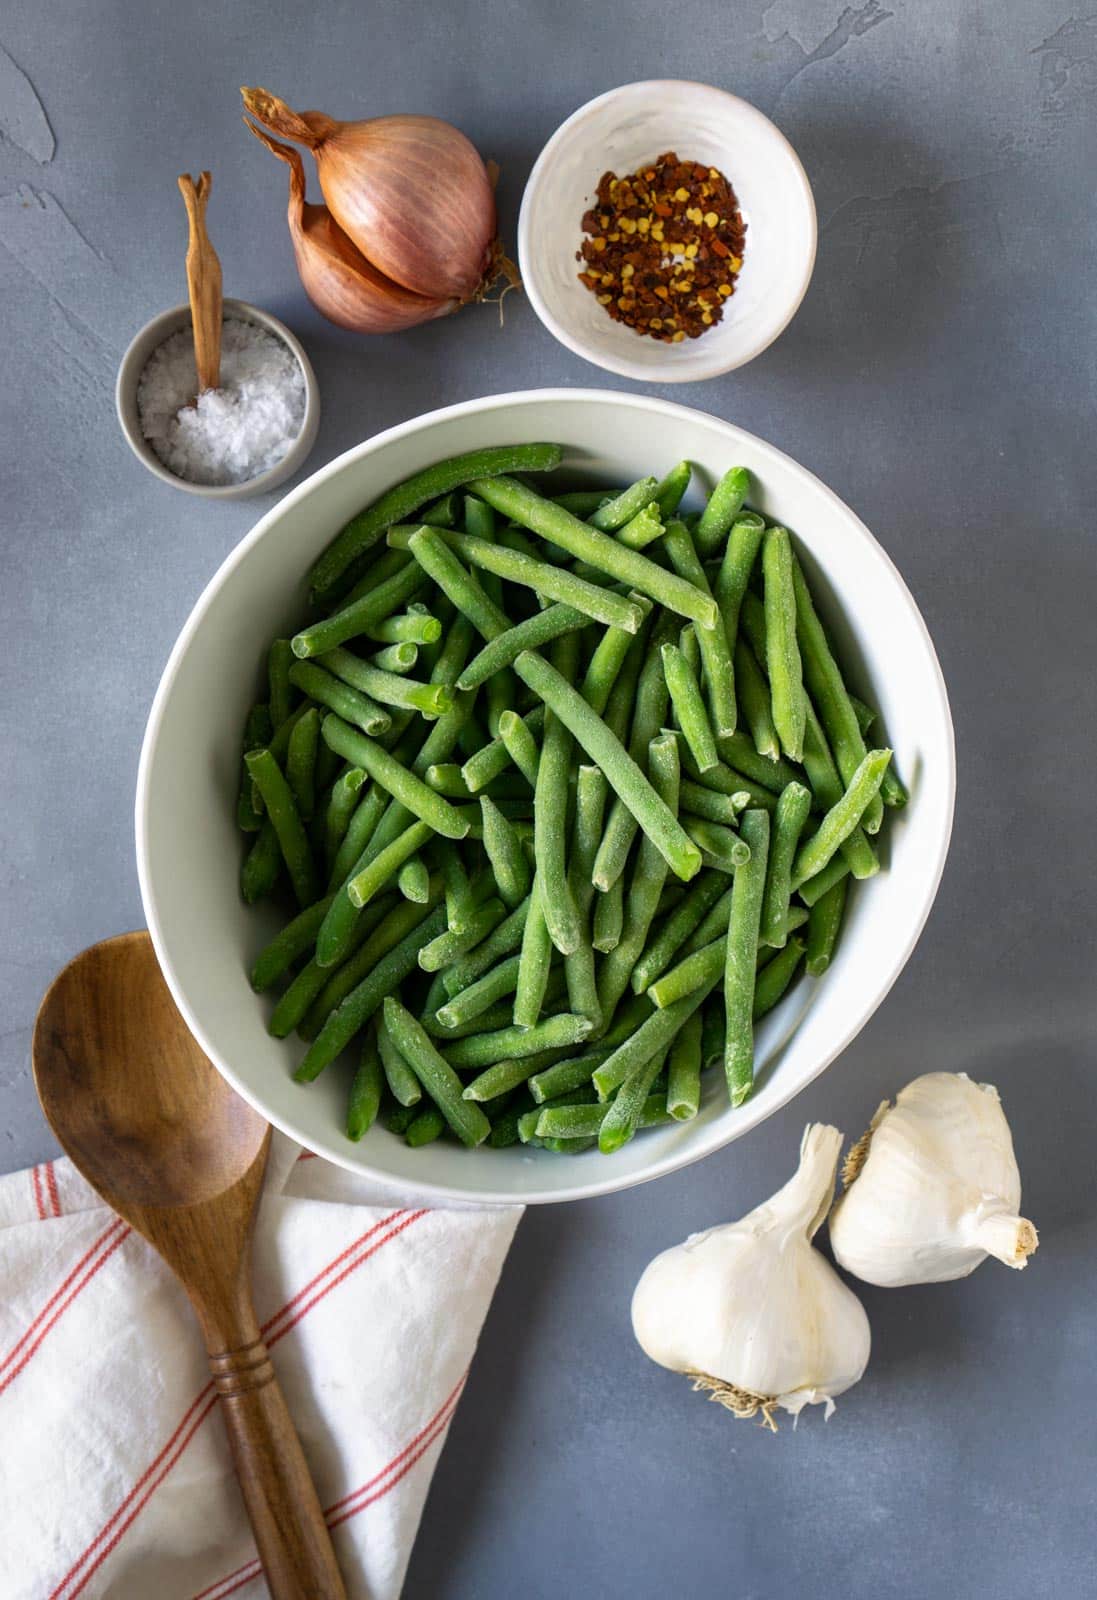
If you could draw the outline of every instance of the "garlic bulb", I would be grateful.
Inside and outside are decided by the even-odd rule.
[[[863,1139],[851,1151],[842,1173],[847,1189],[835,1206],[830,1219],[830,1240],[835,1257],[844,1268],[869,1283],[887,1287],[950,1280],[968,1275],[990,1254],[1011,1267],[1022,1268],[1039,1241],[1033,1224],[1018,1215],[1022,1187],[1009,1128],[994,1086],[976,1084],[967,1075],[938,1072],[919,1077],[900,1092],[894,1107],[883,1101]]]
[[[863,1306],[811,1242],[830,1206],[843,1135],[833,1127],[813,1123],[804,1130],[798,1171],[780,1191],[742,1220],[699,1233],[655,1258],[643,1273],[632,1301],[634,1335],[650,1359],[686,1376],[738,1416],[760,1415],[771,1428],[777,1405],[796,1416],[806,1403],[823,1403],[829,1417],[835,1398],[861,1379],[870,1353],[870,1330]]]

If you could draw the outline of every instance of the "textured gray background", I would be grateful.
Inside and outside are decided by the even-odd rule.
[[[124,342],[144,319],[182,297],[183,216],[174,176],[209,164],[216,172],[211,221],[228,289],[285,317],[306,341],[323,385],[324,417],[314,467],[386,424],[478,394],[541,384],[618,384],[559,349],[515,296],[504,329],[483,309],[394,340],[360,341],[320,322],[299,293],[284,225],[285,175],[240,127],[236,89],[245,80],[345,115],[416,109],[451,117],[502,164],[502,221],[511,240],[523,176],[562,117],[604,87],[655,73],[707,79],[735,90],[775,117],[807,164],[821,218],[818,268],[803,310],[780,342],[746,370],[672,396],[720,414],[783,446],[849,500],[896,559],[927,616],[952,694],[961,764],[955,841],[938,902],[919,948],[886,1004],[826,1077],[745,1141],[685,1172],[619,1198],[532,1213],[523,1223],[432,1490],[406,1591],[416,1597],[660,1595],[1070,1597],[1094,1593],[1095,1184],[1093,795],[1097,791],[1093,435],[1097,19],[1068,18],[1065,0],[956,5],[947,0],[790,0],[729,6],[725,0],[357,4],[289,5],[11,0],[0,42],[35,83],[57,136],[56,158],[42,166],[0,139],[0,285],[4,303],[2,551],[0,1168],[53,1154],[26,1066],[33,1010],[54,970],[86,943],[142,922],[133,858],[131,800],[143,721],[170,644],[207,577],[269,502],[206,507],[161,487],[131,459],[113,420],[111,382]],[[821,1116],[856,1134],[881,1096],[928,1067],[963,1069],[1002,1088],[1042,1249],[1023,1277],[990,1263],[962,1285],[865,1294],[876,1345],[867,1377],[826,1427],[815,1413],[775,1438],[731,1420],[641,1357],[627,1327],[630,1287],[650,1255],[697,1227],[751,1208],[789,1172],[804,1119]]]

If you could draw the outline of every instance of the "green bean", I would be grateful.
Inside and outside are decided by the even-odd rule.
[[[433,502],[420,513],[419,520],[429,526],[451,529],[455,527],[463,514],[463,499],[451,490]]]
[[[695,533],[696,546],[704,559],[712,557],[727,536],[741,509],[751,486],[750,473],[743,467],[732,467],[719,481],[710,496]]]
[[[686,779],[681,784],[680,804],[683,811],[706,820],[734,827],[742,810],[752,803],[751,792],[746,789],[734,790],[730,795],[706,788],[702,783]]]
[[[772,717],[769,686],[746,640],[740,635],[735,646],[735,668],[738,699],[757,753],[771,762],[779,759],[781,748]]]
[[[478,1016],[456,1028],[444,1028],[437,1020],[437,1007],[433,1012],[425,1006],[421,1019],[426,1033],[445,1043],[509,1026],[512,1020],[512,1003],[505,999],[493,1004]]]
[[[499,447],[471,452],[434,464],[387,491],[378,501],[351,520],[315,563],[310,574],[311,587],[317,595],[328,591],[356,558],[379,541],[387,527],[408,517],[423,505],[470,482],[470,475],[480,477],[498,472],[553,470],[563,456],[559,446],[544,444]]]
[[[682,901],[667,917],[653,938],[647,943],[632,972],[630,984],[635,994],[639,994],[667,970],[677,953],[727,891],[726,878],[721,872],[705,869],[689,886]]]
[[[407,643],[415,646],[437,642],[442,636],[442,622],[423,604],[413,602],[404,613],[384,618],[365,630],[365,636],[386,645],[399,645]]]
[[[459,1069],[474,1068],[480,1069],[510,1057],[526,1057],[550,1048],[566,1047],[581,1043],[591,1033],[591,1025],[588,1019],[567,1013],[561,1013],[541,1020],[529,1028],[513,1026],[470,1036],[455,1042],[447,1051],[447,1058],[452,1066]]]
[[[808,922],[806,970],[813,976],[822,976],[829,967],[843,918],[849,878],[843,877],[834,884],[816,903],[811,909]]]
[[[530,730],[529,719],[524,719],[515,712],[508,710],[503,713],[500,719],[498,737],[502,742],[510,759],[529,783],[535,786],[540,755],[540,748],[534,735]],[[543,715],[540,722],[543,727]]]
[[[282,854],[278,837],[269,819],[262,822],[259,830],[245,857],[241,870],[240,883],[242,896],[248,904],[253,904],[264,897],[272,890],[281,870]]]
[[[445,912],[439,906],[383,957],[328,1016],[294,1075],[297,1082],[311,1082],[334,1059],[369,1020],[384,1000],[415,968],[418,952],[423,940],[441,931]]]
[[[796,626],[807,686],[830,744],[842,782],[848,785],[866,754],[866,746],[839,667],[832,653],[799,562],[794,559],[791,574],[796,610]],[[882,817],[882,802],[874,795],[864,820],[865,831],[871,834],[878,831]]]
[[[603,715],[631,649],[635,648],[634,661],[638,673],[642,660],[642,653],[635,638],[622,629],[611,628],[607,630],[592,654],[580,691],[582,697],[598,715]],[[629,598],[647,607],[650,615],[650,603],[645,596],[630,591]]]
[[[404,1135],[406,1144],[413,1148],[419,1148],[437,1140],[445,1130],[446,1120],[442,1112],[436,1107],[429,1107],[417,1115],[408,1127]]]
[[[907,805],[909,801],[909,792],[895,771],[893,762],[885,771],[880,790],[880,797],[884,805],[890,808],[901,808]]]
[[[765,533],[762,552],[767,648],[767,672],[769,678],[773,721],[785,754],[798,762],[802,757],[805,715],[802,665],[797,637],[797,609],[793,583],[793,558],[788,530],[772,525]]]
[[[493,872],[500,897],[509,910],[513,910],[529,893],[531,881],[530,868],[517,833],[490,798],[483,796],[480,803],[483,822],[483,843]]]
[[[507,769],[512,759],[508,748],[501,736],[507,712],[500,717],[500,737],[471,754],[462,767],[462,774],[471,792],[475,795]],[[522,718],[526,731],[532,736],[540,733],[543,726],[544,706],[538,705]],[[530,782],[535,782],[536,773],[534,769]]]
[[[704,1001],[719,980],[719,974],[710,982],[662,1010],[656,1010],[618,1046],[614,1053],[593,1072],[593,1082],[600,1099],[607,1099],[638,1067],[653,1060],[661,1061],[683,1024]]]
[[[519,949],[529,906],[529,898],[508,915],[483,942],[443,971],[443,979],[447,994],[452,997],[462,992],[504,957]]]
[[[319,738],[319,714],[315,707],[310,707],[294,725],[289,742],[285,766],[285,775],[297,807],[302,822],[310,821],[315,811],[317,753]]]
[[[541,908],[553,944],[565,955],[579,948],[583,929],[567,872],[567,819],[569,800],[569,773],[574,741],[566,723],[549,708],[546,712],[543,738],[537,773],[534,803],[534,850]],[[564,672],[542,664],[562,682],[574,673],[578,649],[577,636],[570,635],[555,642],[554,659]],[[527,652],[519,658],[522,663],[535,659]]]
[[[440,683],[426,684],[409,680],[400,675],[379,670],[344,649],[340,648],[322,655],[320,665],[359,693],[385,704],[439,716],[452,709],[453,698],[449,687]],[[294,670],[298,673],[316,671],[303,664]]]
[[[760,923],[759,942],[775,948],[783,948],[787,939],[792,867],[801,833],[807,821],[811,806],[811,793],[805,786],[795,782],[788,785],[779,798],[773,821]]]
[[[574,514],[582,518],[588,517],[602,505],[608,503],[613,497],[612,492],[605,489],[580,489],[552,497],[555,504],[560,505]]]
[[[538,1068],[529,1081],[530,1092],[537,1103],[543,1103],[559,1095],[582,1087],[591,1081],[593,1071],[612,1055],[652,1013],[652,1008],[645,995],[630,997],[598,1044],[590,1047],[578,1056],[569,1056],[565,1051],[562,1058]]]
[[[619,1001],[629,986],[632,973],[645,945],[656,911],[666,874],[666,862],[651,840],[645,836],[641,841],[636,863],[626,891],[621,936],[616,946],[606,957],[598,977],[598,998],[601,1015],[608,1019],[614,1015]],[[672,811],[677,811],[679,781],[678,748],[675,738],[665,735],[652,740],[649,749],[648,769],[650,780],[657,794]]]
[[[620,1148],[634,1136],[653,1085],[663,1065],[665,1051],[639,1067],[623,1081],[611,1105],[605,1107],[598,1134],[599,1149],[605,1154],[611,1154]],[[666,1110],[665,1095],[662,1107],[664,1115]]]
[[[741,1105],[753,1088],[753,1034],[752,1019],[755,977],[755,966],[769,845],[770,821],[768,812],[749,808],[741,818],[741,830],[751,849],[751,859],[735,873],[727,941],[724,975],[724,995],[727,1024],[725,1067],[730,1099],[733,1106]]]
[[[826,741],[826,736],[809,698],[806,705],[804,764],[816,805],[826,811],[839,801],[844,791],[844,786]],[[854,877],[863,880],[879,872],[879,859],[863,828],[857,827],[841,844],[841,853]]]
[[[401,1054],[462,1143],[471,1146],[482,1144],[491,1132],[491,1125],[479,1107],[462,1098],[461,1080],[413,1016],[393,995],[386,995],[384,1006],[385,1024]]]
[[[720,567],[714,582],[714,595],[720,608],[729,648],[733,655],[738,636],[740,612],[751,574],[760,551],[765,529],[764,518],[754,513],[746,513],[736,519],[731,529]]]
[[[668,1062],[668,1084],[666,1096],[666,1110],[674,1120],[689,1120],[696,1116],[699,1109],[700,1097],[702,1018],[699,1011],[695,1011],[683,1026],[671,1047]]]
[[[683,958],[692,954],[697,950],[716,939],[726,937],[730,918],[733,888],[733,884],[726,887],[725,892],[706,914],[694,932],[681,946],[680,954]]]
[[[510,624],[504,612],[488,595],[479,581],[462,563],[439,531],[420,527],[410,537],[409,548],[416,561],[461,612],[468,617],[482,637],[489,640],[506,631]]]
[[[842,842],[862,820],[872,799],[878,792],[883,774],[891,757],[891,751],[887,748],[868,752],[857,768],[842,798],[825,814],[817,830],[797,851],[792,870],[793,884],[798,886],[822,871]]]
[[[445,838],[462,839],[468,833],[468,822],[457,814],[452,806],[434,792],[416,775],[405,768],[376,741],[361,735],[335,715],[328,715],[321,730],[325,741],[347,760],[359,765],[396,800],[415,816]]]
[[[413,671],[418,659],[418,646],[413,643],[403,642],[389,645],[371,655],[368,659],[368,666],[387,674],[405,675]]]
[[[701,658],[697,635],[693,624],[685,623],[680,631],[678,642],[678,647],[694,677],[700,679],[701,673]]]
[[[682,822],[687,834],[701,852],[704,864],[730,874],[742,867],[750,858],[749,844],[732,829],[720,824],[683,814]]]
[[[347,1136],[354,1142],[360,1141],[375,1121],[379,1109],[385,1081],[375,1030],[370,1029],[365,1037],[358,1067],[353,1080],[348,1103],[346,1127]]]
[[[688,489],[692,475],[692,465],[687,461],[681,461],[669,471],[656,487],[655,502],[664,521],[674,516]]]
[[[290,672],[290,680],[307,695],[367,733],[377,735],[385,733],[391,726],[391,718],[388,712],[372,698],[346,685],[322,666],[309,661],[297,661]],[[324,656],[325,663],[331,657]]]
[[[589,618],[572,606],[556,602],[524,621],[509,628],[486,645],[469,664],[461,675],[459,686],[464,689],[471,689],[486,681],[505,666],[509,666],[524,649],[535,648],[565,634],[577,631],[588,625]]]
[[[242,760],[241,765],[241,782],[238,796],[236,818],[238,827],[244,832],[257,833],[263,825],[263,816],[256,803],[263,804]],[[246,719],[242,747],[242,754],[269,746],[273,733],[272,718],[267,704],[263,703],[251,706]]]
[[[680,728],[701,773],[718,764],[719,759],[713,733],[699,685],[680,649],[667,642],[661,649],[664,675]]]
[[[617,542],[635,550],[641,550],[664,535],[664,524],[657,505],[652,501],[615,532]]]
[[[877,714],[872,708],[850,693],[848,697],[862,735],[864,737],[877,719]]]
[[[341,845],[346,836],[351,820],[359,804],[359,795],[366,778],[364,770],[359,767],[350,767],[338,778],[332,788],[325,819],[325,862],[330,875]]]
[[[365,791],[350,819],[345,836],[340,844],[329,873],[329,888],[339,887],[351,876],[356,864],[365,851],[380,821],[390,802],[387,793],[374,782]]]
[[[412,558],[405,552],[386,549],[370,559],[364,570],[347,592],[342,594],[340,599],[335,598],[343,589],[342,583],[332,589],[326,598],[329,613],[345,608],[377,589],[391,578],[413,566]],[[371,628],[364,631],[367,637],[375,637]]]
[[[314,956],[301,969],[280,997],[268,1021],[268,1031],[274,1038],[284,1038],[304,1024],[306,1017],[327,993],[333,978],[332,967],[322,967]],[[355,953],[363,948],[365,961],[370,967],[397,939],[389,930],[377,936],[376,931],[390,913],[392,906],[391,895],[382,897],[357,921],[347,945],[345,957],[333,977],[343,980],[342,992],[348,992],[358,979],[354,976],[361,959]]]
[[[349,880],[346,891],[353,906],[361,909],[393,878],[403,864],[431,839],[431,828],[426,822],[416,821],[379,852],[358,872]]]
[[[736,818],[746,808],[739,805],[739,797],[745,793],[749,796],[749,805],[757,809],[775,810],[778,796],[770,789],[723,763],[702,775],[696,767],[688,750],[680,746],[683,768],[689,775],[690,793],[696,786],[733,803],[732,809]],[[714,815],[718,808],[712,800],[700,799],[691,809],[698,815],[717,821],[727,821],[726,815]],[[790,768],[790,782],[795,780],[795,772]]]
[[[752,1011],[752,1019],[755,1023],[773,1009],[787,990],[803,956],[804,944],[800,938],[792,937],[784,948],[777,952],[757,976],[754,992]]]
[[[506,1148],[520,1143],[519,1121],[529,1110],[528,1102],[519,1094],[498,1113],[491,1117],[491,1130],[487,1143],[493,1149]]]
[[[544,911],[540,875],[534,879],[523,929],[512,1018],[515,1026],[527,1028],[535,1026],[540,1016],[548,985],[553,952],[553,944]]]
[[[397,874],[397,887],[403,898],[419,904],[426,904],[430,894],[430,876],[428,868],[420,856],[414,854],[402,865]]]
[[[411,901],[401,900],[386,892],[359,914],[347,945],[348,954],[337,967],[325,969],[326,982],[297,1025],[297,1032],[306,1040],[316,1039],[331,1014],[392,950],[421,929],[421,939],[428,939],[436,926],[429,919],[438,907],[441,891],[440,882],[432,877],[430,895],[426,907]],[[414,955],[410,971],[416,969]]]
[[[619,942],[623,930],[624,908],[624,875],[618,875],[608,889],[597,896],[594,905],[592,940],[593,950],[607,954],[614,950]]]
[[[293,708],[293,694],[288,673],[294,658],[290,640],[278,637],[272,642],[268,654],[268,673],[270,718],[273,728],[280,726],[289,716]]]
[[[846,878],[850,872],[848,862],[839,854],[834,856],[823,870],[797,887],[796,892],[807,907],[812,907],[838,882]]]
[[[659,489],[659,482],[653,477],[644,477],[601,505],[586,519],[591,526],[605,533],[611,533],[621,528],[655,499]]]
[[[255,993],[266,992],[313,943],[330,899],[325,898],[303,910],[276,935],[263,949],[251,969],[250,981]]]
[[[436,1009],[435,1015],[439,1024],[447,1030],[459,1028],[478,1017],[495,1003],[514,991],[518,978],[520,958],[517,954],[503,959],[472,984],[457,992]]]
[[[422,1098],[422,1087],[418,1078],[404,1058],[388,1026],[387,1010],[382,1013],[382,1018],[378,1032],[379,1053],[390,1092],[401,1105],[408,1106],[418,1105]]]
[[[426,583],[427,575],[414,561],[331,616],[302,630],[291,640],[294,654],[301,659],[324,653],[352,638],[359,636],[382,619],[395,613],[411,599]]]
[[[308,839],[291,789],[275,759],[268,749],[251,752],[245,757],[250,775],[259,788],[296,896],[302,909],[310,906],[317,897],[315,868]]]
[[[384,1123],[387,1130],[392,1133],[403,1136],[421,1113],[416,1106],[406,1107],[394,1103],[385,1110]]]
[[[726,935],[721,935],[687,955],[647,988],[646,995],[659,1010],[664,1010],[693,993],[706,984],[714,982],[724,971],[726,956]]]
[[[715,603],[683,580],[667,572],[646,557],[618,543],[511,478],[502,476],[474,482],[475,491],[506,515],[576,556],[685,616],[712,625],[717,615]]]
[[[732,658],[722,617],[718,616],[712,626],[693,625],[691,635],[699,647],[712,717],[712,727],[717,734],[734,734],[737,723],[736,684]],[[664,547],[675,571],[706,595],[712,593],[692,537],[682,522],[673,519],[667,526]]]
[[[458,533],[437,534],[452,551],[472,565],[581,612],[586,618],[636,633],[643,618],[640,609],[626,598],[609,589],[588,582],[571,571],[505,546]],[[390,531],[390,539],[399,547],[406,542],[414,555],[419,534]],[[516,649],[510,659],[520,652]]]
[[[607,1113],[605,1105],[562,1105],[543,1108],[535,1128],[536,1136],[544,1140],[547,1148],[564,1148],[569,1154],[572,1148],[589,1148],[596,1142],[593,1136],[597,1134]],[[664,1124],[669,1120],[666,1094],[649,1094],[640,1109],[635,1124],[635,1129],[644,1129]],[[586,1130],[590,1130],[590,1137],[586,1136]]]
[[[499,898],[492,898],[476,909],[465,924],[458,928],[451,927],[423,946],[419,953],[419,965],[425,971],[436,972],[452,964],[454,960],[472,950],[496,928],[506,915],[505,908]]]
[[[503,1060],[486,1069],[463,1088],[463,1098],[470,1101],[479,1102],[491,1101],[527,1082],[531,1075],[530,1058]]]
[[[796,767],[789,762],[780,758],[775,760],[759,755],[750,738],[740,731],[729,737],[717,738],[717,747],[724,762],[755,784],[767,789],[776,797],[787,784],[800,776]],[[705,773],[703,781],[709,782]]]

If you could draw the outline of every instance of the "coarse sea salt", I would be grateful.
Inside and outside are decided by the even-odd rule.
[[[154,351],[142,371],[136,397],[143,435],[161,462],[175,475],[196,485],[219,486],[243,483],[278,465],[301,431],[305,414],[306,384],[299,362],[283,341],[256,324],[237,318],[225,318],[222,327],[220,386],[197,397],[194,340],[190,327],[176,332]]]

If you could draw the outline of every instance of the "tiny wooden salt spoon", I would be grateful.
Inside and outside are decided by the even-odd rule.
[[[258,1553],[274,1600],[345,1600],[345,1591],[313,1482],[256,1320],[249,1282],[250,1239],[270,1143],[270,1126],[221,1077],[189,1034],[164,981],[148,933],[137,932],[102,941],[77,956],[55,979],[38,1010],[33,1039],[33,1071],[47,1121],[74,1164],[101,1197],[155,1248],[182,1283],[197,1314]]]
[[[212,183],[211,173],[203,170],[196,185],[190,174],[179,175],[178,184],[188,213],[189,233],[186,266],[194,338],[198,388],[199,394],[219,386],[222,325],[222,275],[219,259],[208,237],[205,220],[206,207]]]

